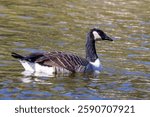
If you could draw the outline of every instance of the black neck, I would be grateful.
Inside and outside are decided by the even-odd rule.
[[[91,62],[94,62],[98,57],[96,51],[95,45],[95,41],[93,35],[90,33],[89,32],[87,36],[86,47],[86,59]]]

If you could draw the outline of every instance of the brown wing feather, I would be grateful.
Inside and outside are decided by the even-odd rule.
[[[77,68],[79,68],[81,66],[86,66],[89,62],[85,59],[77,56],[73,54],[66,53],[60,52],[51,52],[43,54],[43,56],[39,58],[34,62],[36,62],[42,65],[48,66],[52,66],[61,67],[73,72],[75,72]]]

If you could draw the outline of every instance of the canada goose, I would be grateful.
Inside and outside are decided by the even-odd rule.
[[[73,54],[62,52],[55,51],[53,52],[37,53],[33,53],[27,56],[23,56],[16,53],[12,52],[12,56],[15,58],[19,59],[20,63],[21,63],[25,70],[33,72],[40,72],[48,74],[66,73],[82,72],[93,72],[100,73],[100,72],[102,68],[100,61],[96,52],[95,46],[95,42],[97,41],[104,40],[114,41],[112,39],[105,34],[102,30],[94,28],[95,29],[91,29],[87,34],[86,47],[86,58],[83,58]]]

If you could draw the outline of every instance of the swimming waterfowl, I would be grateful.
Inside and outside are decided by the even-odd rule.
[[[27,56],[23,56],[16,53],[12,52],[12,56],[20,61],[20,62],[26,71],[36,72],[40,72],[48,74],[68,73],[83,72],[89,72],[100,73],[101,69],[102,71],[102,66],[99,58],[96,52],[95,43],[96,41],[105,40],[113,41],[110,37],[105,34],[102,30],[94,28],[95,29],[91,29],[87,34],[86,43],[86,58],[83,58],[73,54],[69,53],[55,51],[53,52],[35,53],[31,53],[31,54]]]

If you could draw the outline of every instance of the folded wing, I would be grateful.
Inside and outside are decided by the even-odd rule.
[[[41,54],[31,54],[30,56],[35,59],[36,58],[36,59],[35,62],[40,64],[41,65],[52,67],[60,67],[68,70],[72,72],[75,72],[81,70],[79,69],[84,69],[88,64],[89,62],[85,59],[80,57],[73,54],[66,53],[62,52],[48,52],[50,53],[46,53],[39,55]],[[39,57],[37,58],[35,57]]]

